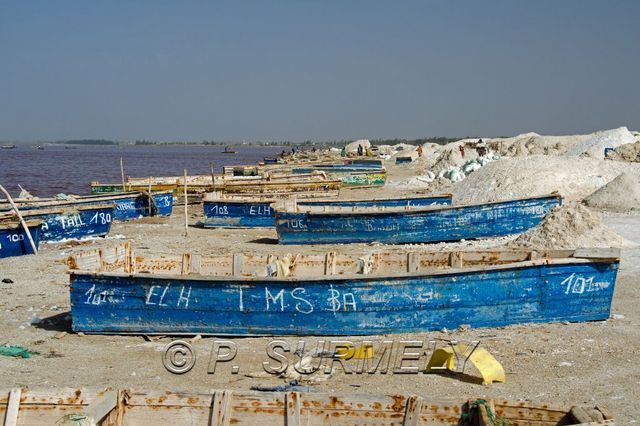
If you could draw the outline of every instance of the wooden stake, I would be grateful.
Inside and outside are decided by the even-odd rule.
[[[124,192],[126,191],[125,184],[125,178],[123,164],[123,159],[124,158],[120,157],[120,167],[121,171],[122,187],[122,191]]]
[[[187,194],[187,169],[184,169],[184,195],[183,193],[184,199],[184,206],[185,226],[185,237],[189,236],[188,235],[188,221]]]
[[[210,168],[212,180],[212,188],[213,190],[214,180],[215,182],[214,173],[214,165],[212,161],[210,164]]]
[[[27,236],[34,254],[37,254],[37,248],[34,242],[29,229],[26,223],[19,210],[16,206],[11,196],[1,184],[0,187],[0,191],[2,191],[12,207],[18,217],[21,224]]]
[[[152,187],[152,178],[150,175],[148,185],[149,203],[149,216],[152,216],[152,206],[153,202],[152,197],[152,191],[151,193]]]

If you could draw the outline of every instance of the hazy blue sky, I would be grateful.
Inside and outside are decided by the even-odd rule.
[[[640,129],[640,1],[244,1],[240,2],[160,1],[5,1],[0,2],[0,140],[87,138],[186,140],[281,140],[486,135],[506,135],[529,131],[552,134],[583,132],[626,125],[631,129]]]

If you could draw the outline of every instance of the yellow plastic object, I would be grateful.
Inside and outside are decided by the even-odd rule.
[[[426,372],[430,372],[435,367],[445,367],[451,371],[456,371],[455,363],[457,358],[461,362],[468,358],[471,362],[481,374],[483,378],[483,384],[490,384],[494,382],[504,383],[506,380],[506,375],[502,365],[484,348],[474,346],[476,345],[457,344],[435,350],[427,366]]]
[[[369,359],[373,358],[374,353],[373,346],[369,345],[363,345],[356,347],[349,345],[349,347],[338,347],[336,350],[336,355],[344,359]]]

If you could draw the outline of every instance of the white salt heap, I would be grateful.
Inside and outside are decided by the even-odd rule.
[[[594,158],[604,159],[604,152],[605,148],[617,148],[618,146],[630,143],[634,143],[636,140],[635,136],[625,127],[620,127],[620,128],[598,132],[593,135],[593,137],[575,146],[567,152],[567,155],[575,156],[584,155]]]
[[[589,247],[619,247],[628,246],[629,242],[602,223],[601,215],[578,203],[568,203],[562,206],[554,208],[543,220],[539,226],[524,233],[511,243],[512,247],[523,247],[537,249],[571,249]]]
[[[623,173],[607,184],[596,191],[585,199],[585,204],[591,207],[618,212],[625,212],[640,211],[640,176],[637,174]]]
[[[470,203],[487,202],[549,194],[556,191],[569,200],[581,200],[609,182],[625,171],[640,171],[640,164],[598,160],[589,158],[558,156],[535,155],[524,157],[504,157],[481,168],[453,187],[453,203]]]

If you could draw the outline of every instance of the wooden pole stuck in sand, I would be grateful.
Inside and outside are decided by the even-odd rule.
[[[124,158],[120,157],[120,167],[121,171],[122,187],[122,191],[124,192],[126,191],[125,186],[125,179],[123,163],[123,159]]]
[[[183,195],[184,199],[184,205],[185,227],[185,237],[189,236],[188,235],[188,220],[187,193],[187,171],[188,170],[184,169],[184,191]]]
[[[215,181],[214,174],[214,166],[213,162],[210,162],[210,169],[212,181],[211,189],[215,189],[214,186]]]
[[[152,195],[152,178],[150,175],[148,182],[148,186],[149,204],[149,216],[153,215],[152,214],[152,206],[153,202]]]
[[[27,236],[32,249],[35,255],[37,253],[37,248],[34,242],[27,224],[26,223],[19,210],[15,204],[12,198],[6,189],[0,184],[0,190],[5,196],[9,202],[18,217],[21,224]]]

